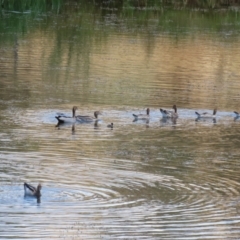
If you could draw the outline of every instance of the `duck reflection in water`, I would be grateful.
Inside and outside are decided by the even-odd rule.
[[[215,124],[216,122],[217,124],[217,122],[216,118],[198,118],[198,117],[194,120],[197,122],[211,122]]]
[[[170,118],[162,117],[164,118],[160,119],[160,125],[164,126],[169,125],[173,125],[174,127],[177,123],[177,119],[179,118]]]
[[[94,129],[98,129],[99,127],[99,123],[98,125],[99,121],[100,120],[96,120],[94,123]]]
[[[58,123],[55,127],[56,128],[59,130],[62,128],[70,127],[69,124]],[[72,126],[71,128],[71,132],[73,135],[77,132],[76,131],[75,123],[70,126]]]
[[[37,203],[40,203],[41,193],[41,191],[42,187],[40,183],[39,183],[37,187],[35,187],[25,182],[24,185],[24,197],[35,197],[37,199]]]
[[[74,135],[76,130],[75,128],[75,124],[73,124],[72,127],[72,135]]]
[[[150,120],[149,119],[145,121],[146,127],[147,128],[149,128],[150,127],[149,122],[150,124]]]

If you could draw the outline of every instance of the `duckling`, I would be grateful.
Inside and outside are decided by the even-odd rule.
[[[134,120],[134,121],[141,120],[148,120],[150,117],[149,113],[150,115],[150,110],[148,107],[146,110],[146,114],[137,114],[139,115],[133,114]]]
[[[58,123],[75,123],[76,121],[76,110],[79,109],[75,106],[73,106],[72,111],[72,117],[68,116],[64,115],[66,114],[61,113],[57,113],[57,116],[54,117],[58,120]]]
[[[33,196],[39,198],[41,197],[41,189],[42,187],[40,183],[39,183],[37,187],[35,187],[25,182],[24,185],[25,195],[28,195]]]
[[[107,126],[107,127],[113,129],[113,123],[112,123],[108,125]]]
[[[76,117],[77,121],[81,123],[89,123],[91,122],[100,120],[99,118],[98,120],[98,115],[102,115],[103,114],[99,111],[95,111],[94,113],[94,117],[90,116],[86,116],[78,115]]]
[[[161,114],[162,112],[162,117],[165,118],[178,118],[177,107],[176,105],[173,105],[173,111],[166,110],[162,109],[160,109]]]
[[[201,114],[197,112],[194,113],[197,115],[197,119],[202,118],[203,119],[207,119],[216,118],[217,109],[216,108],[213,110],[213,114],[211,114],[207,112],[201,113]]]

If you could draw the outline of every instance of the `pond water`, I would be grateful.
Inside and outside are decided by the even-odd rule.
[[[235,118],[233,111],[239,111],[240,91],[240,63],[239,50],[240,17],[238,10],[210,12],[190,10],[152,9],[133,9],[129,7],[108,9],[74,4],[67,2],[59,12],[29,12],[3,11],[0,22],[0,230],[0,239],[216,239],[240,239],[240,164],[239,160],[240,120]],[[103,111],[98,123],[67,125],[57,126],[56,113],[63,112],[70,115],[73,105],[78,107],[77,114],[92,115],[95,110]],[[24,197],[23,182],[32,183],[35,187],[40,182],[42,186],[42,196],[39,204],[35,198]],[[177,104],[179,117],[176,121],[163,120],[159,108],[171,109],[173,104]],[[216,122],[212,119],[197,121],[195,112],[211,111],[218,108]],[[134,121],[133,114],[144,113],[150,107],[150,121]],[[110,123],[114,124],[113,130],[106,127]]]

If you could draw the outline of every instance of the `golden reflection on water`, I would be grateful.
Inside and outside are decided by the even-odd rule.
[[[19,85],[24,88],[27,82],[33,101],[37,94],[45,99],[52,98],[70,99],[83,102],[93,102],[115,104],[121,102],[125,105],[152,106],[156,107],[162,105],[171,106],[173,102],[177,102],[179,106],[190,108],[210,108],[219,107],[227,110],[236,106],[236,101],[238,97],[238,75],[239,57],[235,53],[239,47],[238,43],[220,38],[213,41],[212,36],[195,32],[194,38],[190,35],[175,40],[171,35],[142,36],[112,34],[102,42],[96,44],[92,43],[84,50],[75,41],[71,48],[72,42],[64,41],[57,47],[57,34],[49,31],[44,32],[37,30],[25,40],[18,39],[18,59],[14,62],[4,63],[4,73],[8,75],[15,64],[16,70],[15,78]],[[150,51],[146,46],[150,42],[153,46]]]

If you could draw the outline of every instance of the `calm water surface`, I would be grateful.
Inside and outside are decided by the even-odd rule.
[[[239,21],[238,12],[217,12],[210,16],[199,12],[178,12],[142,10],[129,16],[125,8],[121,12],[102,10],[83,9],[71,6],[70,11],[67,6],[61,13],[25,14],[6,12],[1,16],[0,41],[0,234],[0,239],[240,239],[240,176],[239,150],[240,119],[234,119],[233,111],[239,111],[240,92]],[[70,115],[73,105],[78,106],[77,114],[92,115],[95,110],[103,111],[98,124],[81,124],[56,126],[55,112],[63,112]],[[41,181],[43,188],[40,204],[34,198],[24,197],[23,185],[25,181],[36,185]],[[173,104],[177,104],[180,117],[174,122],[161,119],[159,108],[171,108]],[[195,121],[195,111],[212,111],[215,106],[218,110],[216,121]],[[132,114],[142,113],[150,107],[150,120],[133,122]],[[112,130],[106,127],[111,121],[115,124]]]

